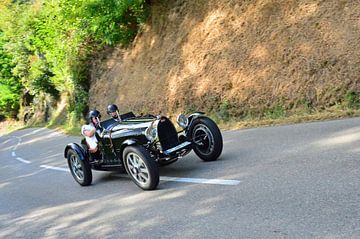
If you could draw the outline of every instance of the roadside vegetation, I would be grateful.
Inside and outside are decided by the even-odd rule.
[[[61,0],[49,1],[45,0],[25,1],[0,0],[0,118],[17,119],[22,121],[47,122],[51,125],[62,124],[69,124],[64,128],[70,128],[80,122],[88,109],[89,71],[92,58],[103,49],[117,45],[127,46],[135,37],[140,26],[146,21],[147,13],[145,2],[141,0],[111,0],[107,1],[93,0]],[[57,104],[63,100],[60,98],[65,98],[62,109],[58,109]]]

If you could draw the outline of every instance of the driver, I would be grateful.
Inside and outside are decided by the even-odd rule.
[[[116,121],[121,122],[121,117],[120,119],[119,111],[117,105],[113,104],[111,104],[107,106],[107,114],[108,114]]]
[[[101,130],[100,124],[100,120],[101,116],[100,112],[94,109],[95,110],[90,111],[88,116],[89,124],[83,125],[81,131],[82,135],[85,136],[86,141],[89,147],[89,152],[93,154],[97,152],[98,150],[98,141],[95,135],[95,134],[97,130],[99,134]]]

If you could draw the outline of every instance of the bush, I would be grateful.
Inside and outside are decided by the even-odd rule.
[[[119,43],[127,46],[134,38],[140,25],[145,22],[147,14],[147,8],[144,0],[110,0],[106,1],[94,0],[67,0],[39,1],[1,1],[0,6],[0,60],[0,81],[2,93],[0,97],[0,110],[9,113],[18,111],[20,98],[20,89],[23,88],[35,95],[41,92],[57,98],[63,93],[73,96],[69,98],[69,113],[73,111],[72,117],[80,118],[87,109],[87,92],[89,87],[88,76],[88,66],[93,53],[105,46],[112,46]]]
[[[0,116],[4,117],[12,117],[12,118],[16,117],[17,112],[19,108],[19,98],[21,87],[21,85],[18,78],[13,75],[12,71],[15,65],[12,62],[12,56],[5,51],[4,46],[8,40],[4,36],[3,32],[0,31],[0,79]]]
[[[360,107],[360,92],[349,91],[345,96],[344,98],[344,102],[345,106],[351,109],[359,109]]]

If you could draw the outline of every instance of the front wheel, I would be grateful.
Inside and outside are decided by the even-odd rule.
[[[82,186],[87,186],[91,184],[92,180],[92,175],[91,168],[88,162],[86,161],[80,160],[80,157],[77,152],[71,149],[69,149],[67,153],[67,157],[68,165],[70,169],[72,175],[76,182],[77,182]]]
[[[223,141],[221,133],[216,123],[209,118],[205,117],[201,117],[194,120],[194,121],[189,131],[190,135],[195,145],[194,148],[195,153],[204,161],[213,161],[217,159],[221,155],[223,147]]]
[[[144,190],[152,190],[156,188],[159,182],[159,171],[155,161],[151,157],[148,151],[144,147],[140,146],[127,146],[124,150],[123,155],[123,159],[125,168],[127,172],[130,176],[134,183],[139,187]]]

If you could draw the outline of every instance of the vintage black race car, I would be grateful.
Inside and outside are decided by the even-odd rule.
[[[65,149],[64,155],[67,160],[71,172],[74,178],[80,185],[85,186],[90,185],[92,181],[92,174],[91,169],[98,170],[112,171],[121,170],[124,168],[136,185],[145,190],[151,190],[156,188],[159,182],[159,172],[158,167],[172,163],[187,154],[193,149],[198,156],[204,161],[215,161],[220,155],[223,148],[223,142],[221,133],[215,122],[201,113],[194,113],[188,116],[181,114],[177,117],[177,122],[181,129],[177,131],[174,125],[167,117],[161,116],[136,116],[131,112],[121,116],[121,122],[111,119],[101,122],[102,134],[95,133],[99,143],[100,159],[93,160],[88,151],[88,147],[84,138],[80,144],[72,143],[67,145]]]

